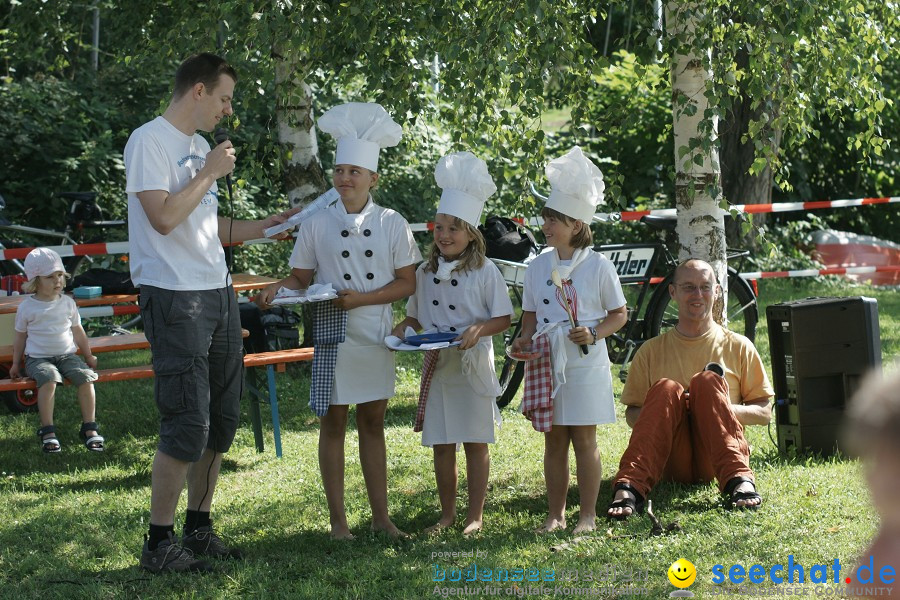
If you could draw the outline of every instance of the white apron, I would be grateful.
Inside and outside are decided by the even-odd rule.
[[[493,355],[492,338],[481,338],[475,348],[463,352],[453,348],[441,350],[429,390],[422,433],[422,445],[474,443],[495,443],[494,424],[500,425],[502,420],[496,404],[496,397],[499,393],[499,385],[493,365]],[[463,364],[466,359],[470,362],[470,368],[466,369]]]
[[[344,405],[357,404],[390,398],[394,395],[395,377],[395,366],[393,354],[384,344],[384,338],[390,333],[392,321],[392,312],[389,305],[371,305],[349,310],[345,342],[339,343],[331,405]]]

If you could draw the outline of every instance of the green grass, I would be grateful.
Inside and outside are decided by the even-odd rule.
[[[665,597],[673,589],[664,572],[681,556],[696,564],[699,576],[691,589],[700,597],[709,597],[713,564],[784,564],[791,553],[804,566],[840,560],[847,570],[878,526],[855,460],[778,455],[764,427],[749,427],[752,459],[766,502],[758,513],[724,512],[713,486],[659,485],[652,496],[655,511],[663,522],[678,521],[681,530],[652,538],[646,516],[609,527],[603,523],[596,534],[556,552],[552,547],[571,540],[571,533],[538,537],[532,530],[541,523],[547,508],[542,473],[542,439],[514,409],[504,410],[504,424],[492,449],[492,465],[484,531],[468,540],[455,531],[436,537],[416,536],[397,543],[368,531],[369,512],[360,469],[356,431],[347,432],[346,505],[356,541],[340,543],[329,540],[327,511],[316,464],[317,423],[306,406],[307,377],[302,370],[278,378],[285,458],[276,460],[268,427],[265,454],[256,453],[246,413],[233,450],[227,454],[213,511],[217,528],[246,551],[245,562],[226,564],[214,575],[151,577],[135,567],[148,517],[150,464],[155,447],[157,425],[150,381],[111,383],[98,386],[98,416],[109,444],[105,454],[88,453],[77,441],[79,416],[71,389],[60,390],[55,415],[64,452],[44,456],[36,440],[37,415],[0,415],[0,598],[434,598],[433,564],[447,571],[468,567],[472,558],[432,558],[432,553],[479,551],[478,568],[536,568],[583,575],[615,567],[620,577],[630,569],[647,574],[649,597]],[[387,427],[390,511],[399,527],[414,534],[438,519],[438,508],[430,453],[411,430],[419,375],[412,356],[401,357],[397,396],[388,404]],[[900,355],[900,301],[896,292],[809,281],[760,281],[763,303],[818,295],[869,295],[878,297],[884,360]],[[598,430],[604,477],[599,504],[601,512],[611,496],[610,481],[630,434],[622,419]],[[764,319],[757,338],[765,363],[770,362]],[[573,476],[567,518],[574,523],[578,505]],[[464,459],[461,453],[460,513],[465,507]],[[148,361],[146,352],[119,358],[138,364]],[[586,588],[598,584],[566,582],[566,586]],[[598,597],[615,597],[614,592],[604,590]],[[498,598],[513,584],[504,583]]]

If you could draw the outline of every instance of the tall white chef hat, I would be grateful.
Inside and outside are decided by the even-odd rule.
[[[485,162],[470,152],[466,151],[446,155],[440,159],[435,169],[435,178],[437,185],[443,189],[437,212],[454,216],[476,227],[479,225],[484,203],[497,189],[489,173]]]
[[[566,154],[549,162],[546,167],[545,172],[552,190],[545,206],[590,225],[597,206],[603,202],[605,185],[601,171],[592,161],[585,156],[579,147],[575,146]]]
[[[380,149],[397,145],[402,136],[402,127],[396,123],[382,106],[376,103],[367,103],[351,102],[331,108],[318,118],[318,126],[323,132],[333,135],[337,140],[335,164],[346,164],[360,166],[377,173]]]

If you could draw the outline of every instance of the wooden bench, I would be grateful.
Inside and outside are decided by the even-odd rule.
[[[260,402],[268,402],[271,409],[276,456],[282,456],[278,402],[274,376],[275,372],[284,372],[288,363],[311,360],[313,356],[313,348],[291,349],[257,353],[245,355],[244,362],[247,375],[247,386],[250,392],[250,413],[256,446],[259,453],[264,451],[262,428],[259,407]],[[89,338],[93,353],[99,353],[149,348],[149,343],[143,333]],[[142,366],[120,367],[96,370],[98,377],[97,383],[142,379],[153,377],[154,373],[151,364]],[[20,392],[37,389],[35,381],[29,378],[8,379],[0,379],[0,392]],[[12,360],[12,346],[0,346],[0,364],[10,364]],[[256,369],[265,368],[268,395],[261,392]],[[249,332],[243,330],[245,338]]]

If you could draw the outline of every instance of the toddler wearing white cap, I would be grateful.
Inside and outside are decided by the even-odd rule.
[[[55,251],[45,248],[36,248],[27,255],[23,265],[28,279],[22,290],[31,295],[25,297],[16,312],[13,358],[10,374],[13,379],[26,374],[34,379],[38,388],[38,407],[41,425],[37,432],[43,451],[47,453],[59,453],[61,448],[53,421],[55,388],[66,379],[76,386],[82,417],[81,436],[87,449],[93,451],[103,451],[105,440],[99,433],[95,417],[95,396],[93,383],[98,377],[92,369],[98,363],[91,351],[88,339],[81,325],[80,316],[72,298],[62,293],[67,276],[61,258]],[[75,354],[80,348],[83,358]]]
[[[427,259],[416,270],[416,293],[407,301],[407,317],[394,328],[393,335],[403,338],[407,328],[456,334],[457,347],[428,351],[424,360],[421,389],[414,431],[422,431],[422,445],[433,447],[435,472],[441,508],[440,520],[425,531],[436,531],[450,526],[455,522],[457,485],[456,452],[460,444],[465,446],[468,484],[468,509],[462,532],[467,535],[481,529],[489,472],[488,444],[494,442],[494,424],[501,421],[495,401],[500,390],[494,366],[492,336],[508,329],[513,309],[505,283],[496,265],[485,258],[485,242],[478,228],[485,200],[497,190],[484,162],[469,152],[460,152],[442,157],[435,170],[435,178],[442,191],[434,226],[434,241]]]
[[[372,527],[395,537],[403,535],[389,517],[387,507],[386,458],[383,423],[388,398],[394,395],[395,369],[393,353],[382,344],[392,325],[391,302],[407,297],[415,291],[415,265],[422,259],[407,222],[399,213],[375,204],[370,192],[378,180],[378,158],[380,149],[398,144],[403,130],[380,105],[371,103],[350,103],[330,109],[318,119],[320,129],[335,136],[338,141],[333,180],[341,200],[311,215],[301,226],[290,261],[291,275],[263,290],[256,302],[266,308],[280,288],[305,289],[313,282],[332,285],[339,293],[333,304],[314,303],[314,361],[309,404],[321,420],[319,444],[320,467],[330,513],[331,535],[339,539],[353,538],[346,521],[344,502],[344,441],[349,405],[355,405],[362,465],[373,515]]]
[[[552,190],[542,214],[544,221],[542,228],[549,249],[531,262],[526,271],[523,292],[522,333],[511,345],[515,351],[533,344],[542,357],[526,364],[526,382],[522,411],[532,422],[534,428],[545,434],[545,473],[550,513],[539,531],[546,532],[565,527],[565,513],[568,484],[568,450],[570,441],[575,452],[580,500],[580,515],[574,534],[595,529],[596,505],[601,475],[600,459],[596,444],[596,425],[615,422],[615,415],[610,365],[604,338],[621,328],[627,320],[625,300],[614,265],[603,255],[593,250],[589,225],[597,205],[603,201],[604,186],[601,171],[576,146],[566,154],[550,162],[545,169]]]

